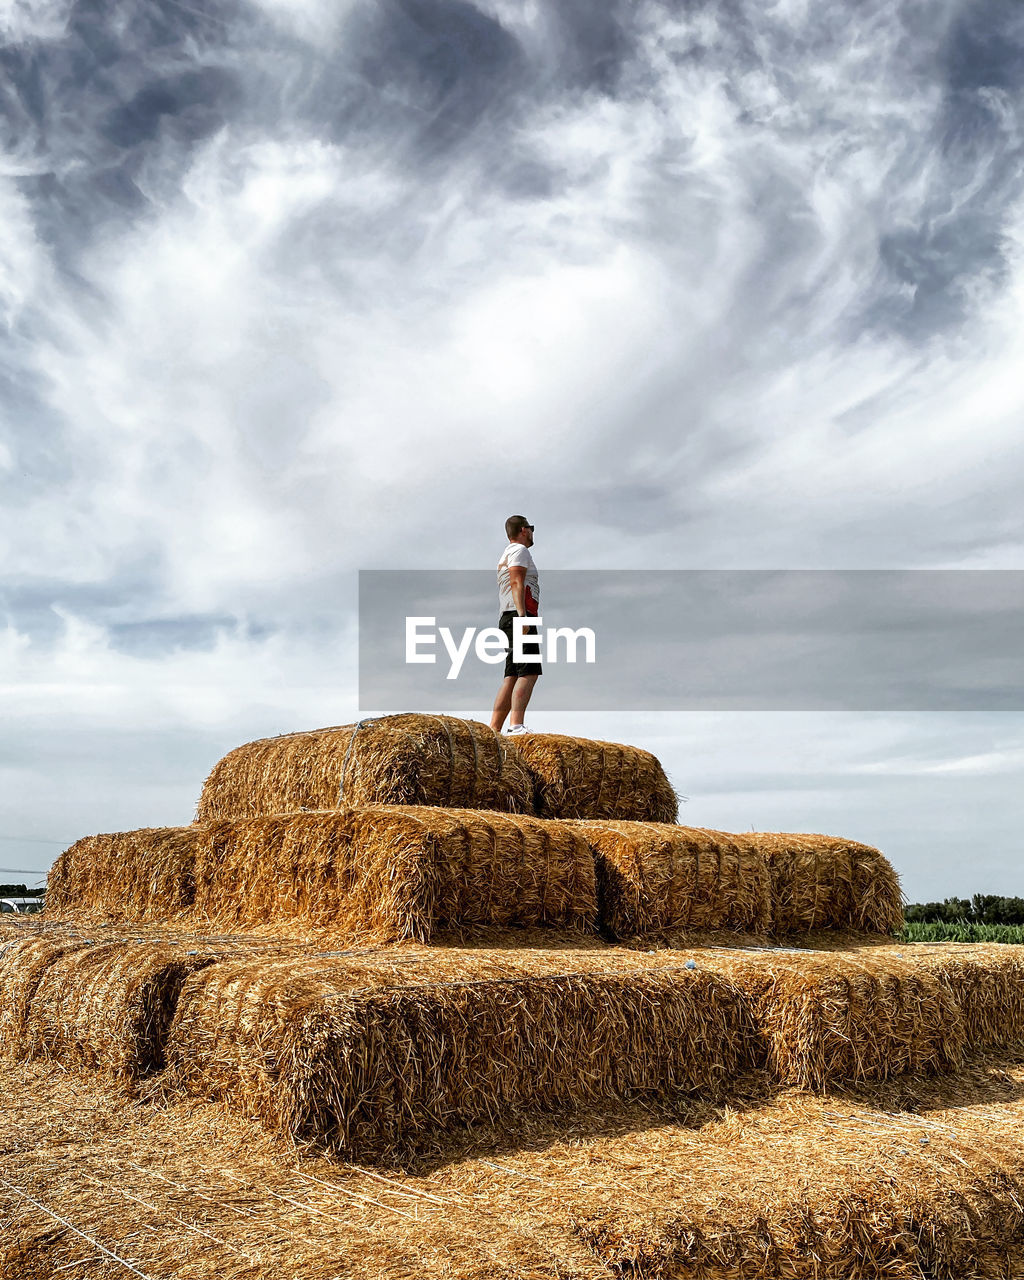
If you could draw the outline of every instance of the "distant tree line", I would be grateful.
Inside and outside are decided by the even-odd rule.
[[[27,888],[25,884],[0,884],[0,898],[19,897],[40,897],[45,895],[45,889],[41,888],[35,888],[31,889]]]
[[[908,905],[904,912],[907,923],[957,923],[962,921],[972,924],[999,925],[1024,925],[1024,898],[985,894],[975,894],[969,899],[950,897],[941,902]]]

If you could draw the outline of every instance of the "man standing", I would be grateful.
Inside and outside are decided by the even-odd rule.
[[[530,549],[534,542],[534,528],[522,515],[512,515],[505,521],[505,528],[509,543],[498,564],[498,583],[500,616],[498,625],[508,640],[504,677],[493,707],[491,727],[498,734],[511,710],[509,734],[527,733],[523,720],[536,680],[543,670],[539,656],[529,661],[518,663],[514,661],[513,634],[514,617],[537,617],[539,612],[539,577]],[[524,649],[527,654],[540,641],[524,641]],[[524,628],[524,635],[536,634],[536,628]]]

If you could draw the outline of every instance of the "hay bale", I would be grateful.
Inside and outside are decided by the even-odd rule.
[[[889,1078],[910,1073],[934,1074],[954,1070],[964,1062],[965,1026],[958,996],[935,974],[895,956],[862,951],[853,956],[840,953],[765,953],[746,956],[738,953],[701,955],[700,964],[731,980],[748,1003],[762,1042],[763,1062],[771,1078],[777,1083],[817,1090]]]
[[[593,860],[583,835],[573,829],[527,817],[482,810],[381,806],[206,824],[196,850],[196,913],[225,927],[291,920],[379,940],[429,939],[438,932],[485,925],[512,926],[554,925],[592,930],[597,915]]]
[[[331,931],[343,937],[379,940],[428,939],[439,931],[488,926],[552,926],[592,930],[597,917],[593,857],[582,833],[569,826],[492,811],[409,806],[367,807],[200,823],[184,828],[147,830],[80,841],[63,855],[55,872],[51,915],[74,911],[116,919],[186,923],[226,929],[254,926]],[[124,858],[127,891],[116,869],[119,857]]]
[[[74,938],[53,936],[43,933],[25,938],[12,939],[0,945],[0,1054],[16,1059],[26,1055],[25,1038],[30,1008],[36,989],[48,967],[63,956],[75,953],[89,944]]]
[[[932,974],[951,992],[961,1010],[969,1051],[1019,1050],[1024,1043],[1024,946],[1000,944],[965,944],[931,945],[902,944],[900,950],[915,966]]]
[[[145,920],[181,918],[194,901],[194,859],[196,835],[194,827],[145,829],[88,836],[76,842],[59,856],[49,875],[45,914],[47,920],[83,909],[117,918]]]
[[[535,811],[541,816],[552,818],[616,819],[666,823],[676,822],[679,800],[656,756],[639,748],[555,734],[528,733],[507,739],[508,748],[523,763],[533,781]]]
[[[370,804],[427,805],[532,813],[532,782],[518,758],[486,724],[451,717],[408,714],[361,721],[357,724],[286,735],[248,743],[228,753],[215,766],[205,784],[197,808],[196,821],[263,816],[295,810],[320,810]]]
[[[802,933],[825,928],[836,928],[892,935],[903,926],[902,895],[898,876],[889,861],[876,848],[837,837],[814,834],[769,833],[743,833],[732,837],[758,852],[767,863],[771,877],[773,900],[773,932],[780,935]]]
[[[107,1071],[133,1080],[163,1069],[166,1038],[184,979],[215,961],[216,953],[178,945],[119,941],[81,948],[56,959],[43,974],[28,1008],[23,1044],[27,1056],[54,1058],[68,1065]]]
[[[442,1149],[460,1128],[500,1122],[516,1113],[585,1108],[620,1097],[671,1098],[681,1093],[714,1096],[748,1058],[749,1029],[735,989],[711,974],[677,969],[558,972],[550,957],[512,959],[480,953],[415,958],[406,966],[380,961],[307,959],[268,964],[218,965],[186,982],[168,1043],[169,1081],[189,1093],[223,1101],[280,1134],[354,1158],[388,1158],[427,1148]]]
[[[771,927],[771,885],[765,861],[756,850],[725,833],[660,823],[580,821],[573,824],[585,837],[595,857],[599,918],[602,929],[615,938],[624,939],[665,932],[732,930],[762,935]],[[683,937],[672,938],[680,946]]]
[[[11,1057],[55,1059],[67,1065],[104,1070],[133,1080],[163,1067],[165,1038],[184,979],[214,961],[217,952],[164,943],[137,943],[120,940],[95,944],[87,940],[40,937],[9,944],[0,955],[0,999],[3,1003],[1,1044]]]

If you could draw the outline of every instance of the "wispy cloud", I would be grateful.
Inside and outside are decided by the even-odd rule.
[[[1020,93],[1024,37],[1018,8],[1001,0],[700,5],[439,0],[247,0],[51,3],[10,0],[0,7],[5,130],[0,137],[0,502],[0,547],[17,670],[35,692],[17,695],[18,718],[46,705],[46,684],[187,684],[212,723],[234,677],[316,684],[322,660],[299,644],[283,677],[283,652],[305,633],[346,662],[354,568],[487,565],[507,509],[527,509],[541,530],[540,563],[560,567],[1020,567],[1024,296]],[[90,628],[84,668],[53,606]],[[128,651],[125,627],[146,638],[146,657]]]
[[[1019,777],[1024,766],[1024,746],[1018,746],[986,751],[968,755],[954,754],[944,759],[924,759],[912,757],[901,757],[863,764],[855,768],[853,772],[867,775],[891,777],[917,777],[997,775],[1013,775]]]

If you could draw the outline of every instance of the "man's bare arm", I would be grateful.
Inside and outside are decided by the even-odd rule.
[[[516,609],[519,616],[526,616],[525,588],[526,566],[509,566],[510,587]]]

